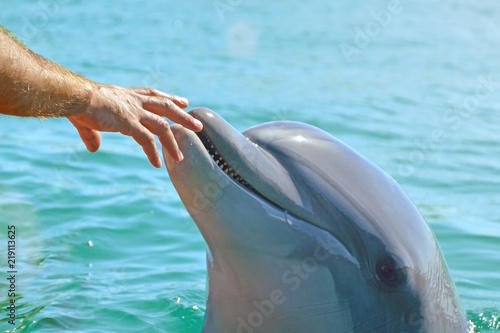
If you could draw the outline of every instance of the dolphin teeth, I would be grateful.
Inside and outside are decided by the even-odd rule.
[[[203,133],[197,133],[197,134],[211,158],[212,158],[219,168],[231,178],[254,192],[256,190],[237,173],[221,155],[214,145]]]

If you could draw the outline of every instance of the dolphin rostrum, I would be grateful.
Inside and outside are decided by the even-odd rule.
[[[163,151],[169,175],[185,206],[197,225],[208,245],[208,296],[203,333],[291,333],[404,332],[453,333],[469,331],[469,326],[439,247],[431,230],[415,206],[393,178],[331,135],[315,127],[298,122],[284,121],[265,123],[240,133],[214,112],[205,108],[196,108],[189,113],[205,125],[201,133],[194,133],[178,125],[172,127],[176,139],[186,158],[177,164]]]

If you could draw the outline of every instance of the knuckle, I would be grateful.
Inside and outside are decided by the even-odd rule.
[[[154,88],[150,88],[150,93],[154,95],[160,95],[162,94],[158,89]]]
[[[170,130],[170,125],[166,120],[162,119],[160,121],[160,126],[164,128],[166,130]]]
[[[174,104],[172,100],[167,98],[166,98],[164,99],[163,100],[163,104],[166,108],[170,109],[173,108]]]
[[[154,104],[155,102],[155,98],[151,96],[143,96],[145,95],[141,96],[141,97],[143,100],[143,105],[144,103],[147,104]]]
[[[151,114],[152,118],[153,119],[151,119],[154,124],[164,128],[169,128],[170,126],[168,122],[163,117],[153,114]]]
[[[154,147],[155,145],[155,140],[153,136],[151,135],[146,135],[142,144],[143,145],[150,147]]]
[[[147,144],[154,143],[154,137],[150,132],[146,131],[142,131],[133,136],[136,141],[140,144],[143,145]]]

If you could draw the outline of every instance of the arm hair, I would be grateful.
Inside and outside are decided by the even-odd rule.
[[[33,117],[62,117],[69,116],[86,111],[90,104],[92,92],[95,87],[93,82],[58,65],[33,52],[26,47],[9,32],[5,29],[0,27],[0,113],[9,115]]]

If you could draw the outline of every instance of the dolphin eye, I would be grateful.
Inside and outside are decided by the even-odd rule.
[[[403,275],[401,271],[397,266],[395,262],[392,258],[386,258],[379,261],[376,266],[376,274],[379,280],[384,284],[389,287],[394,288],[398,286],[403,280]]]

